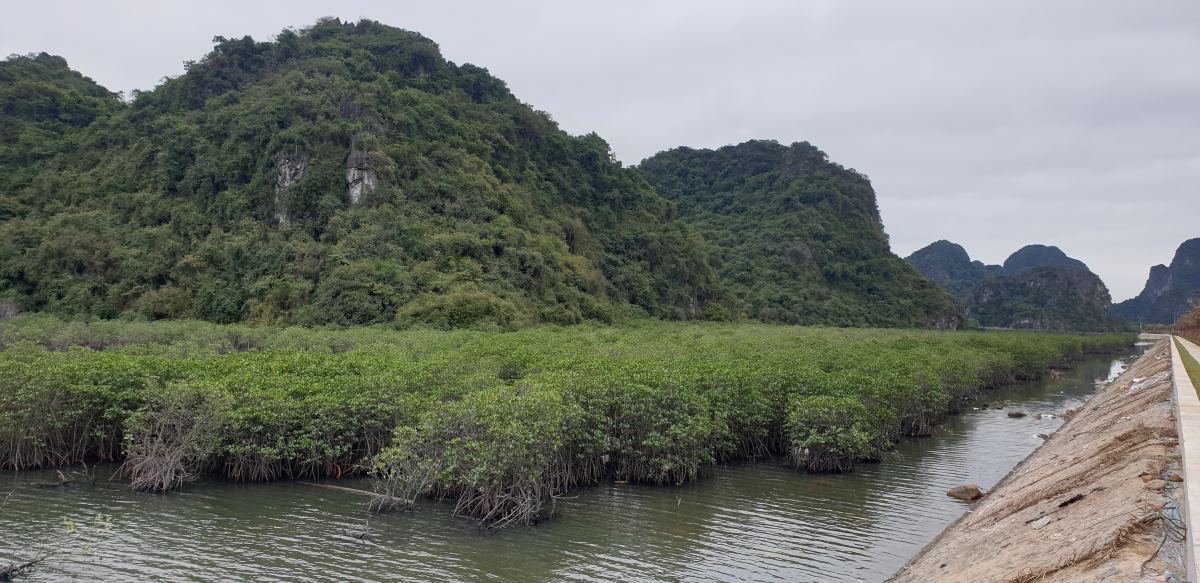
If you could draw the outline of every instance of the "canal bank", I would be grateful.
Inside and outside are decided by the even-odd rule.
[[[1172,374],[1172,348],[1166,339],[1160,340],[1124,372],[1070,416],[1066,424],[1016,468],[964,516],[949,527],[892,579],[898,583],[942,581],[1010,582],[1041,581],[1182,581],[1186,570],[1185,513],[1182,460],[1178,437],[1176,397]]]

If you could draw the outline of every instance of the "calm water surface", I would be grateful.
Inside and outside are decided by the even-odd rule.
[[[289,483],[241,485],[217,481],[189,486],[185,491],[162,496],[131,493],[119,483],[101,483],[70,489],[39,489],[33,484],[53,480],[53,472],[0,473],[0,498],[12,491],[0,515],[0,562],[37,541],[51,540],[56,554],[22,581],[520,581],[880,581],[891,575],[969,506],[945,496],[946,489],[969,480],[990,488],[1042,442],[1036,434],[1054,431],[1062,420],[1038,416],[1076,406],[1095,392],[1095,381],[1114,376],[1130,359],[1097,358],[1086,361],[1060,379],[997,390],[989,398],[1030,414],[1022,419],[1010,419],[1003,410],[974,410],[948,420],[937,436],[906,441],[882,464],[861,465],[850,475],[805,475],[768,462],[715,468],[705,481],[682,488],[607,485],[580,491],[564,502],[561,517],[538,526],[485,535],[466,522],[449,516],[449,506],[427,503],[413,512],[374,517],[362,511],[363,498]],[[66,535],[65,518],[78,523],[76,535]],[[95,524],[97,514],[110,515],[109,527]],[[353,537],[369,521],[365,540]]]

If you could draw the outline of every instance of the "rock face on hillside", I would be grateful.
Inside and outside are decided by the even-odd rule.
[[[378,178],[375,166],[368,152],[360,148],[356,137],[347,160],[346,180],[348,189],[348,198],[350,206],[355,206],[361,204],[365,195],[372,193],[378,187]]]
[[[1147,282],[1142,292],[1138,296],[1117,304],[1114,308],[1118,316],[1131,323],[1171,324],[1180,316],[1187,312],[1196,296],[1200,291],[1200,237],[1183,242],[1177,250],[1170,265],[1156,265],[1151,268]]]
[[[938,241],[914,253],[907,258],[921,273],[954,294],[971,320],[981,326],[1024,329],[1097,331],[1115,329],[1121,325],[1112,315],[1110,294],[1100,278],[1088,270],[1084,263],[1068,256],[1055,246],[1029,245],[1015,252],[1000,266],[973,261],[961,246],[947,241]]]
[[[273,210],[275,222],[280,225],[286,225],[288,221],[288,213],[283,204],[281,197],[289,188],[303,180],[307,164],[306,156],[299,150],[280,152],[272,159],[275,172]]]
[[[660,153],[644,161],[637,167],[658,192],[678,206],[680,218],[704,238],[711,263],[735,298],[737,310],[749,317],[766,321],[798,324],[957,327],[962,321],[951,297],[891,252],[880,218],[874,192],[866,176],[829,161],[825,154],[805,141],[786,146],[773,141],[753,141],[714,150],[679,148]]]

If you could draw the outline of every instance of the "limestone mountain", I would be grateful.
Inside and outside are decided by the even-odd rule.
[[[97,120],[105,118],[123,107],[120,96],[107,90],[92,80],[69,68],[65,59],[44,53],[7,59],[0,63],[0,221],[25,211],[25,207],[12,194],[18,186],[33,181],[41,169],[39,162],[79,147],[79,140],[87,127]]]
[[[965,300],[967,314],[981,325],[991,327],[1068,331],[1105,331],[1118,329],[1122,326],[1112,313],[1111,297],[1106,287],[1099,277],[1085,269],[1057,266],[1025,268],[1016,274],[988,278],[975,287]]]
[[[1117,314],[1128,322],[1135,323],[1171,324],[1190,309],[1192,300],[1200,293],[1200,237],[1183,242],[1177,250],[1170,265],[1156,265],[1151,268],[1147,282],[1142,292],[1138,296],[1117,304],[1114,308]]]
[[[977,260],[973,260],[962,246],[945,240],[939,240],[915,252],[907,258],[923,275],[942,286],[959,298],[965,297],[977,285],[988,277],[1004,274],[1004,270],[1001,266],[986,265]]]
[[[1068,256],[1056,246],[1049,246],[1037,244],[1024,246],[1012,254],[1004,261],[1003,268],[1005,273],[1011,275],[1017,275],[1027,271],[1041,267],[1064,267],[1075,268],[1090,271],[1088,267],[1083,262]]]
[[[0,162],[0,297],[27,310],[94,316],[190,317],[221,322],[237,321],[360,324],[398,320],[453,326],[608,320],[622,314],[687,319],[721,298],[718,284],[688,229],[674,217],[674,209],[638,175],[615,161],[606,142],[595,135],[569,136],[545,114],[518,101],[501,81],[477,66],[447,62],[429,38],[366,20],[354,24],[327,19],[301,31],[285,30],[272,42],[217,38],[212,52],[151,91],[134,94],[128,103],[67,68],[63,59],[45,55],[12,57],[0,64],[3,149]]]
[[[49,55],[14,56],[0,63],[0,304],[16,309],[85,317],[195,318],[219,322],[350,325],[389,322],[500,328],[640,316],[672,319],[748,317],[777,322],[897,326],[955,325],[959,316],[950,297],[890,252],[866,177],[831,163],[812,146],[755,142],[715,152],[680,149],[660,155],[638,170],[622,167],[599,135],[569,136],[546,114],[523,103],[484,68],[446,61],[435,43],[421,35],[366,20],[353,23],[324,19],[302,30],[284,30],[271,42],[215,37],[213,51],[186,66],[186,73],[124,100]]]
[[[1111,298],[1104,283],[1081,262],[1068,256],[1055,246],[1028,245],[1010,255],[1002,266],[985,264],[971,258],[961,246],[942,240],[916,251],[907,258],[921,273],[953,293],[970,319],[979,325],[989,327],[1053,330],[1076,330],[1087,331],[1116,329],[1121,326],[1112,314]]]
[[[680,148],[662,152],[641,162],[637,167],[660,194],[678,205],[679,216],[704,238],[710,262],[734,296],[739,310],[749,317],[765,321],[802,324],[917,326],[930,325],[956,327],[960,318],[951,297],[891,252],[882,226],[873,189],[864,175],[829,161],[825,154],[805,141],[786,146],[773,141],[752,141],[715,150]]]

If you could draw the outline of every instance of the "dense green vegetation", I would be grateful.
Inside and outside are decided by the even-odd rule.
[[[1131,336],[1073,336],[1038,333],[950,332],[783,327],[757,324],[639,322],[621,326],[538,327],[511,333],[421,330],[377,326],[345,330],[257,327],[189,322],[65,322],[49,316],[22,316],[0,324],[0,468],[24,468],[76,462],[83,459],[124,460],[135,488],[170,489],[206,473],[246,481],[372,472],[382,490],[398,501],[432,493],[456,499],[459,512],[493,526],[535,521],[551,513],[553,498],[574,487],[609,479],[665,484],[687,483],[718,461],[769,455],[783,457],[802,469],[849,471],[858,460],[879,459],[900,436],[926,434],[940,418],[983,389],[1018,379],[1031,379],[1091,352],[1131,344]]]
[[[1009,328],[1048,330],[1108,331],[1121,329],[1124,325],[1113,315],[1110,295],[1100,278],[1089,271],[1062,267],[1040,267],[1012,276],[989,278],[977,286],[967,298],[967,313],[982,325]]]
[[[645,161],[640,172],[622,167],[599,135],[569,136],[547,114],[522,103],[483,68],[446,61],[429,38],[366,20],[354,24],[326,18],[303,30],[284,30],[271,42],[216,37],[213,52],[187,65],[187,73],[124,101],[50,55],[14,56],[0,64],[0,312],[48,312],[62,316],[140,319],[198,319],[220,323],[359,325],[389,322],[508,330],[545,323],[608,322],[625,317],[722,320],[743,317],[773,322],[864,326],[954,326],[960,320],[948,298],[890,253],[867,178],[834,164],[812,146],[754,142],[713,152],[674,150]]]
[[[831,162],[824,153],[806,142],[784,146],[772,141],[753,141],[714,150],[680,148],[657,154],[637,166],[659,193],[679,205],[680,216],[706,240],[711,263],[735,297],[739,311],[761,321],[800,324],[957,327],[961,320],[952,298],[891,252],[880,219],[874,192],[865,175]]]
[[[298,32],[286,30],[273,42],[217,38],[214,50],[175,78],[125,103],[49,55],[17,56],[0,63],[0,220],[0,299],[23,309],[69,316],[193,318],[217,322],[364,324],[397,320],[446,327],[478,326],[507,329],[542,322],[608,321],[624,314],[676,319],[694,318],[721,299],[710,269],[670,205],[638,176],[615,161],[606,142],[594,135],[571,137],[546,115],[523,104],[483,68],[446,62],[433,42],[417,34],[366,21],[352,24],[330,19]]]

